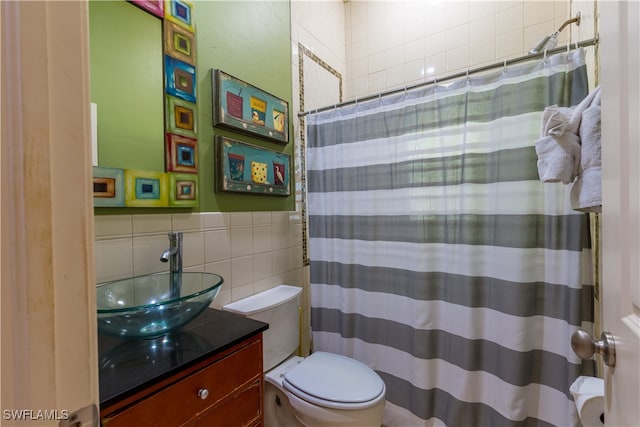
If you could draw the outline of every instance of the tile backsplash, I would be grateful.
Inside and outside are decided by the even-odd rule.
[[[138,275],[167,271],[169,264],[160,262],[160,253],[169,246],[167,234],[171,231],[183,231],[183,267],[185,271],[201,271],[215,273],[223,277],[224,283],[220,292],[211,306],[217,309],[228,303],[284,283],[303,287],[303,352],[308,352],[308,343],[310,338],[308,268],[303,268],[302,249],[302,223],[300,213],[291,211],[276,211],[272,212],[193,213],[136,215],[101,215],[95,217],[96,284]]]

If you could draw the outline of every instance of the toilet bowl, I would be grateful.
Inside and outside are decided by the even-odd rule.
[[[298,312],[301,288],[281,285],[269,290],[224,306],[223,308],[269,324],[269,329],[263,334],[263,350],[265,377],[264,408],[265,427],[299,427],[344,426],[377,427],[381,425],[386,393],[385,383],[371,368],[353,358],[326,352],[316,352],[307,357],[292,356],[298,345],[299,322]]]

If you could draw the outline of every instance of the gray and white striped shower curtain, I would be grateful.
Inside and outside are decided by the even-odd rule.
[[[568,389],[574,379],[594,368],[592,362],[583,363],[570,349],[570,336],[577,328],[592,329],[593,296],[587,216],[570,208],[568,186],[539,182],[534,141],[540,135],[542,111],[547,105],[576,105],[588,92],[583,49],[438,86],[433,85],[310,115],[307,119],[307,168],[313,348],[348,355],[366,363],[378,372],[387,385],[386,426],[578,426],[577,413]]]

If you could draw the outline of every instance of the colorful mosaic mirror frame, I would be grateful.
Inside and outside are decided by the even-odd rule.
[[[93,166],[94,207],[195,207],[199,206],[197,137],[196,68],[196,43],[194,19],[194,3],[188,0],[129,0],[133,4],[161,19],[163,30],[165,108],[164,133],[165,172],[147,171]]]

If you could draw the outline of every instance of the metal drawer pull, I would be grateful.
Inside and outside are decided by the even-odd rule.
[[[207,389],[200,389],[197,394],[200,399],[204,400],[208,398],[209,393]]]

